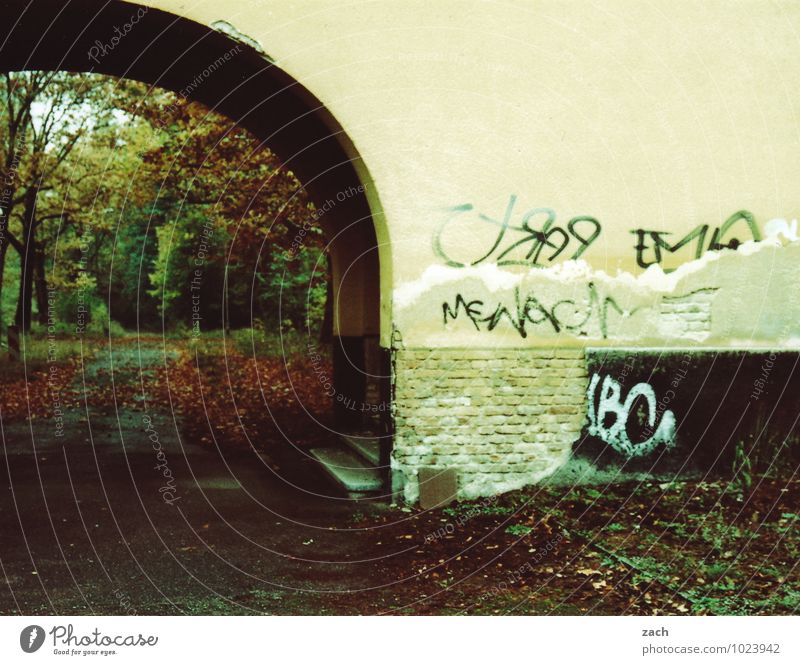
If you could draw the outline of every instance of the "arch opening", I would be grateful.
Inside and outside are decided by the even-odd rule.
[[[49,71],[87,72],[134,80],[171,91],[227,117],[264,142],[296,176],[320,213],[317,220],[327,239],[331,277],[333,377],[338,399],[334,400],[337,428],[350,432],[374,431],[380,443],[380,465],[387,483],[392,433],[390,367],[388,308],[381,306],[381,285],[389,283],[388,247],[377,195],[367,169],[349,137],[319,100],[278,66],[246,38],[155,9],[133,3],[92,0],[78,4],[13,0],[3,3],[4,24],[0,29],[0,72]],[[304,243],[302,230],[295,239],[298,250]],[[294,256],[291,249],[286,256],[289,266]]]

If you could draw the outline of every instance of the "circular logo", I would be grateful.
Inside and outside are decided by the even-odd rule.
[[[43,645],[45,638],[45,630],[40,626],[32,625],[23,629],[20,635],[20,645],[23,651],[27,653],[32,653],[38,650]]]

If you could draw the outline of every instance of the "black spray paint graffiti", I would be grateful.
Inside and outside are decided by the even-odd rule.
[[[719,250],[728,248],[736,249],[744,242],[735,236],[727,240],[727,235],[738,223],[740,231],[754,241],[761,241],[761,236],[753,215],[745,210],[740,210],[729,217],[721,226],[714,229],[710,241],[706,244],[706,238],[710,227],[706,225],[699,225],[676,243],[672,245],[663,238],[672,232],[635,229],[630,232],[636,235],[637,241],[635,247],[637,264],[642,268],[661,263],[663,258],[662,250],[670,253],[674,253],[693,241],[696,241],[694,259],[700,258],[705,251]],[[652,260],[647,260],[647,252],[652,252]]]
[[[648,383],[639,383],[632,387],[624,401],[621,397],[621,388],[619,383],[609,376],[604,376],[598,396],[597,391],[601,376],[593,374],[587,391],[588,413],[588,434],[597,437],[628,458],[645,456],[653,453],[659,444],[664,444],[667,450],[675,446],[676,420],[672,410],[663,410],[660,422],[656,428],[657,408],[657,399],[653,389]],[[635,443],[630,438],[628,430],[631,414],[636,414],[639,421],[635,425],[651,436]]]
[[[453,306],[446,302],[442,304],[443,322],[446,327],[449,320],[456,320],[462,312],[470,320],[477,330],[493,331],[503,320],[507,320],[523,339],[527,337],[529,325],[537,326],[543,324],[551,327],[554,332],[568,331],[578,336],[588,336],[587,325],[596,320],[603,339],[608,336],[608,321],[611,310],[624,319],[637,312],[641,308],[624,309],[610,296],[602,296],[594,283],[590,282],[587,286],[587,295],[584,303],[579,303],[572,299],[563,299],[549,305],[544,303],[533,293],[522,295],[518,287],[514,289],[514,298],[515,306],[511,309],[502,303],[486,308],[484,301],[478,299],[467,301],[461,294],[457,294]]]
[[[598,220],[589,216],[579,216],[571,218],[564,228],[555,224],[556,214],[552,209],[543,207],[531,209],[523,214],[518,225],[512,225],[511,221],[517,197],[511,195],[502,220],[495,219],[481,213],[470,215],[474,208],[472,204],[464,204],[450,208],[446,217],[434,232],[433,249],[437,256],[449,266],[458,268],[478,265],[486,261],[502,266],[513,265],[541,266],[549,264],[565,252],[571,244],[575,249],[564,255],[570,259],[577,259],[588,249],[601,233],[601,226]],[[450,256],[444,248],[443,233],[455,223],[459,224],[458,230],[464,233],[473,232],[478,228],[487,225],[498,229],[491,246],[482,250],[483,254],[471,260],[460,261]]]

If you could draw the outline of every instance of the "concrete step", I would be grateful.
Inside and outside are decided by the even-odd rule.
[[[340,485],[349,492],[359,493],[380,491],[382,487],[381,475],[378,469],[370,467],[362,458],[350,449],[343,447],[330,447],[328,448],[315,448],[310,450],[310,455],[322,464],[324,470]]]
[[[372,467],[380,467],[380,443],[377,437],[367,434],[362,435],[348,434],[339,434],[342,441],[352,450],[359,455]]]

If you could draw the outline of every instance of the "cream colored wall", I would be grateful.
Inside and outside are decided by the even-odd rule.
[[[602,225],[601,235],[582,257],[594,268],[613,273],[619,268],[636,272],[633,228],[674,231],[673,242],[702,223],[715,227],[740,208],[752,212],[761,228],[770,218],[800,218],[800,105],[797,94],[800,72],[800,5],[788,1],[702,2],[607,0],[600,2],[359,2],[212,0],[197,2],[163,1],[151,4],[209,25],[223,19],[260,43],[276,63],[315,94],[341,124],[369,168],[380,243],[390,244],[392,270],[383,273],[384,308],[392,291],[418,279],[429,266],[443,264],[433,251],[434,232],[452,206],[469,203],[474,209],[442,237],[449,256],[478,258],[492,247],[493,233],[477,214],[500,218],[512,194],[517,196],[515,215],[536,207],[552,208],[560,224],[577,215],[593,215]],[[751,296],[761,296],[753,281],[770,277],[755,271],[712,277],[729,292],[715,310],[730,319],[713,323],[722,330],[743,315],[735,306],[734,286],[746,280]],[[431,308],[395,312],[395,319],[408,325],[407,341],[431,342],[441,305],[433,296]],[[777,280],[795,280],[797,270],[777,252]],[[672,259],[674,266],[693,257],[686,247]],[[385,341],[391,319],[385,310],[382,324]],[[784,326],[785,312],[770,326]],[[750,339],[770,337],[768,328]]]

